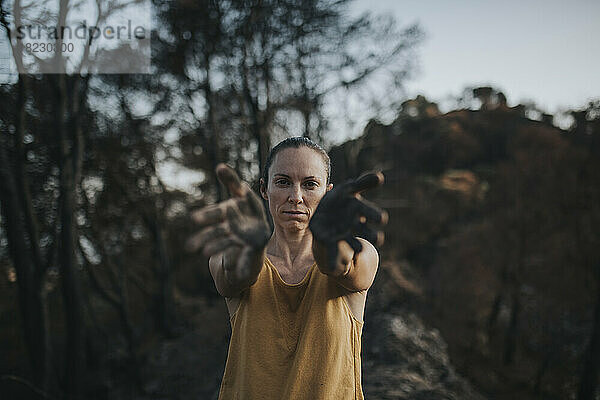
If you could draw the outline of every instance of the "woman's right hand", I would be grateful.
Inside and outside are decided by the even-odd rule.
[[[191,217],[201,230],[189,238],[186,244],[187,250],[194,251],[202,248],[204,255],[212,258],[219,255],[225,281],[220,284],[244,285],[244,281],[252,281],[258,274],[262,265],[264,249],[271,235],[271,230],[267,220],[264,208],[261,200],[251,189],[248,184],[240,180],[235,171],[225,164],[219,164],[216,169],[217,177],[228,189],[232,197],[217,204],[208,206],[196,211],[192,212]],[[213,273],[217,287],[220,285]]]

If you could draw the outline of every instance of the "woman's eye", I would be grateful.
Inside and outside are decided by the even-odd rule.
[[[305,186],[309,187],[310,188],[314,188],[318,186],[317,182],[313,181],[307,181],[306,183],[305,181]]]
[[[287,180],[283,179],[279,179],[274,182],[278,185],[283,185],[287,184]]]

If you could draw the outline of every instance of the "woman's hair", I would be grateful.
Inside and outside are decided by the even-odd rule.
[[[269,169],[272,164],[275,157],[281,150],[288,148],[294,148],[307,147],[316,151],[320,154],[326,166],[327,180],[328,185],[330,181],[330,176],[331,164],[330,159],[326,151],[316,143],[306,137],[291,137],[282,141],[272,148],[267,158],[262,175],[262,177],[266,188],[268,185],[268,175]]]

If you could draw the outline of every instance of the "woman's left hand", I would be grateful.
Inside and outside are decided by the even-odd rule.
[[[388,213],[361,197],[360,193],[383,184],[384,177],[381,172],[366,174],[356,179],[351,180],[335,187],[324,196],[311,219],[309,226],[315,240],[326,249],[330,267],[334,267],[338,258],[338,243],[345,240],[355,253],[362,251],[362,245],[357,237],[363,238],[375,245],[382,245],[384,236],[383,232],[373,227],[386,224],[388,219]]]

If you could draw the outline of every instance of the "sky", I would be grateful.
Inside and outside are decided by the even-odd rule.
[[[506,0],[502,1],[476,0],[354,0],[354,12],[393,13],[401,26],[419,22],[427,37],[417,50],[419,70],[406,87],[410,95],[423,94],[430,100],[441,102],[451,96],[459,95],[466,86],[490,85],[503,91],[510,105],[532,100],[544,111],[552,113],[586,106],[591,98],[600,98],[600,0],[559,1],[555,0]]]
[[[418,21],[427,36],[417,50],[419,68],[414,77],[405,83],[410,98],[423,93],[429,100],[440,103],[444,112],[444,100],[461,94],[466,86],[490,85],[504,92],[510,105],[534,101],[543,111],[555,114],[568,109],[583,108],[591,98],[600,98],[600,0],[503,0],[354,0],[353,12],[357,14],[366,11],[381,14],[391,13],[403,27]],[[174,186],[189,190],[201,178],[177,165],[162,163],[160,175]],[[6,67],[7,43],[0,41],[0,76],[7,73]],[[351,132],[341,129],[338,141],[360,135],[364,124],[360,124]]]

